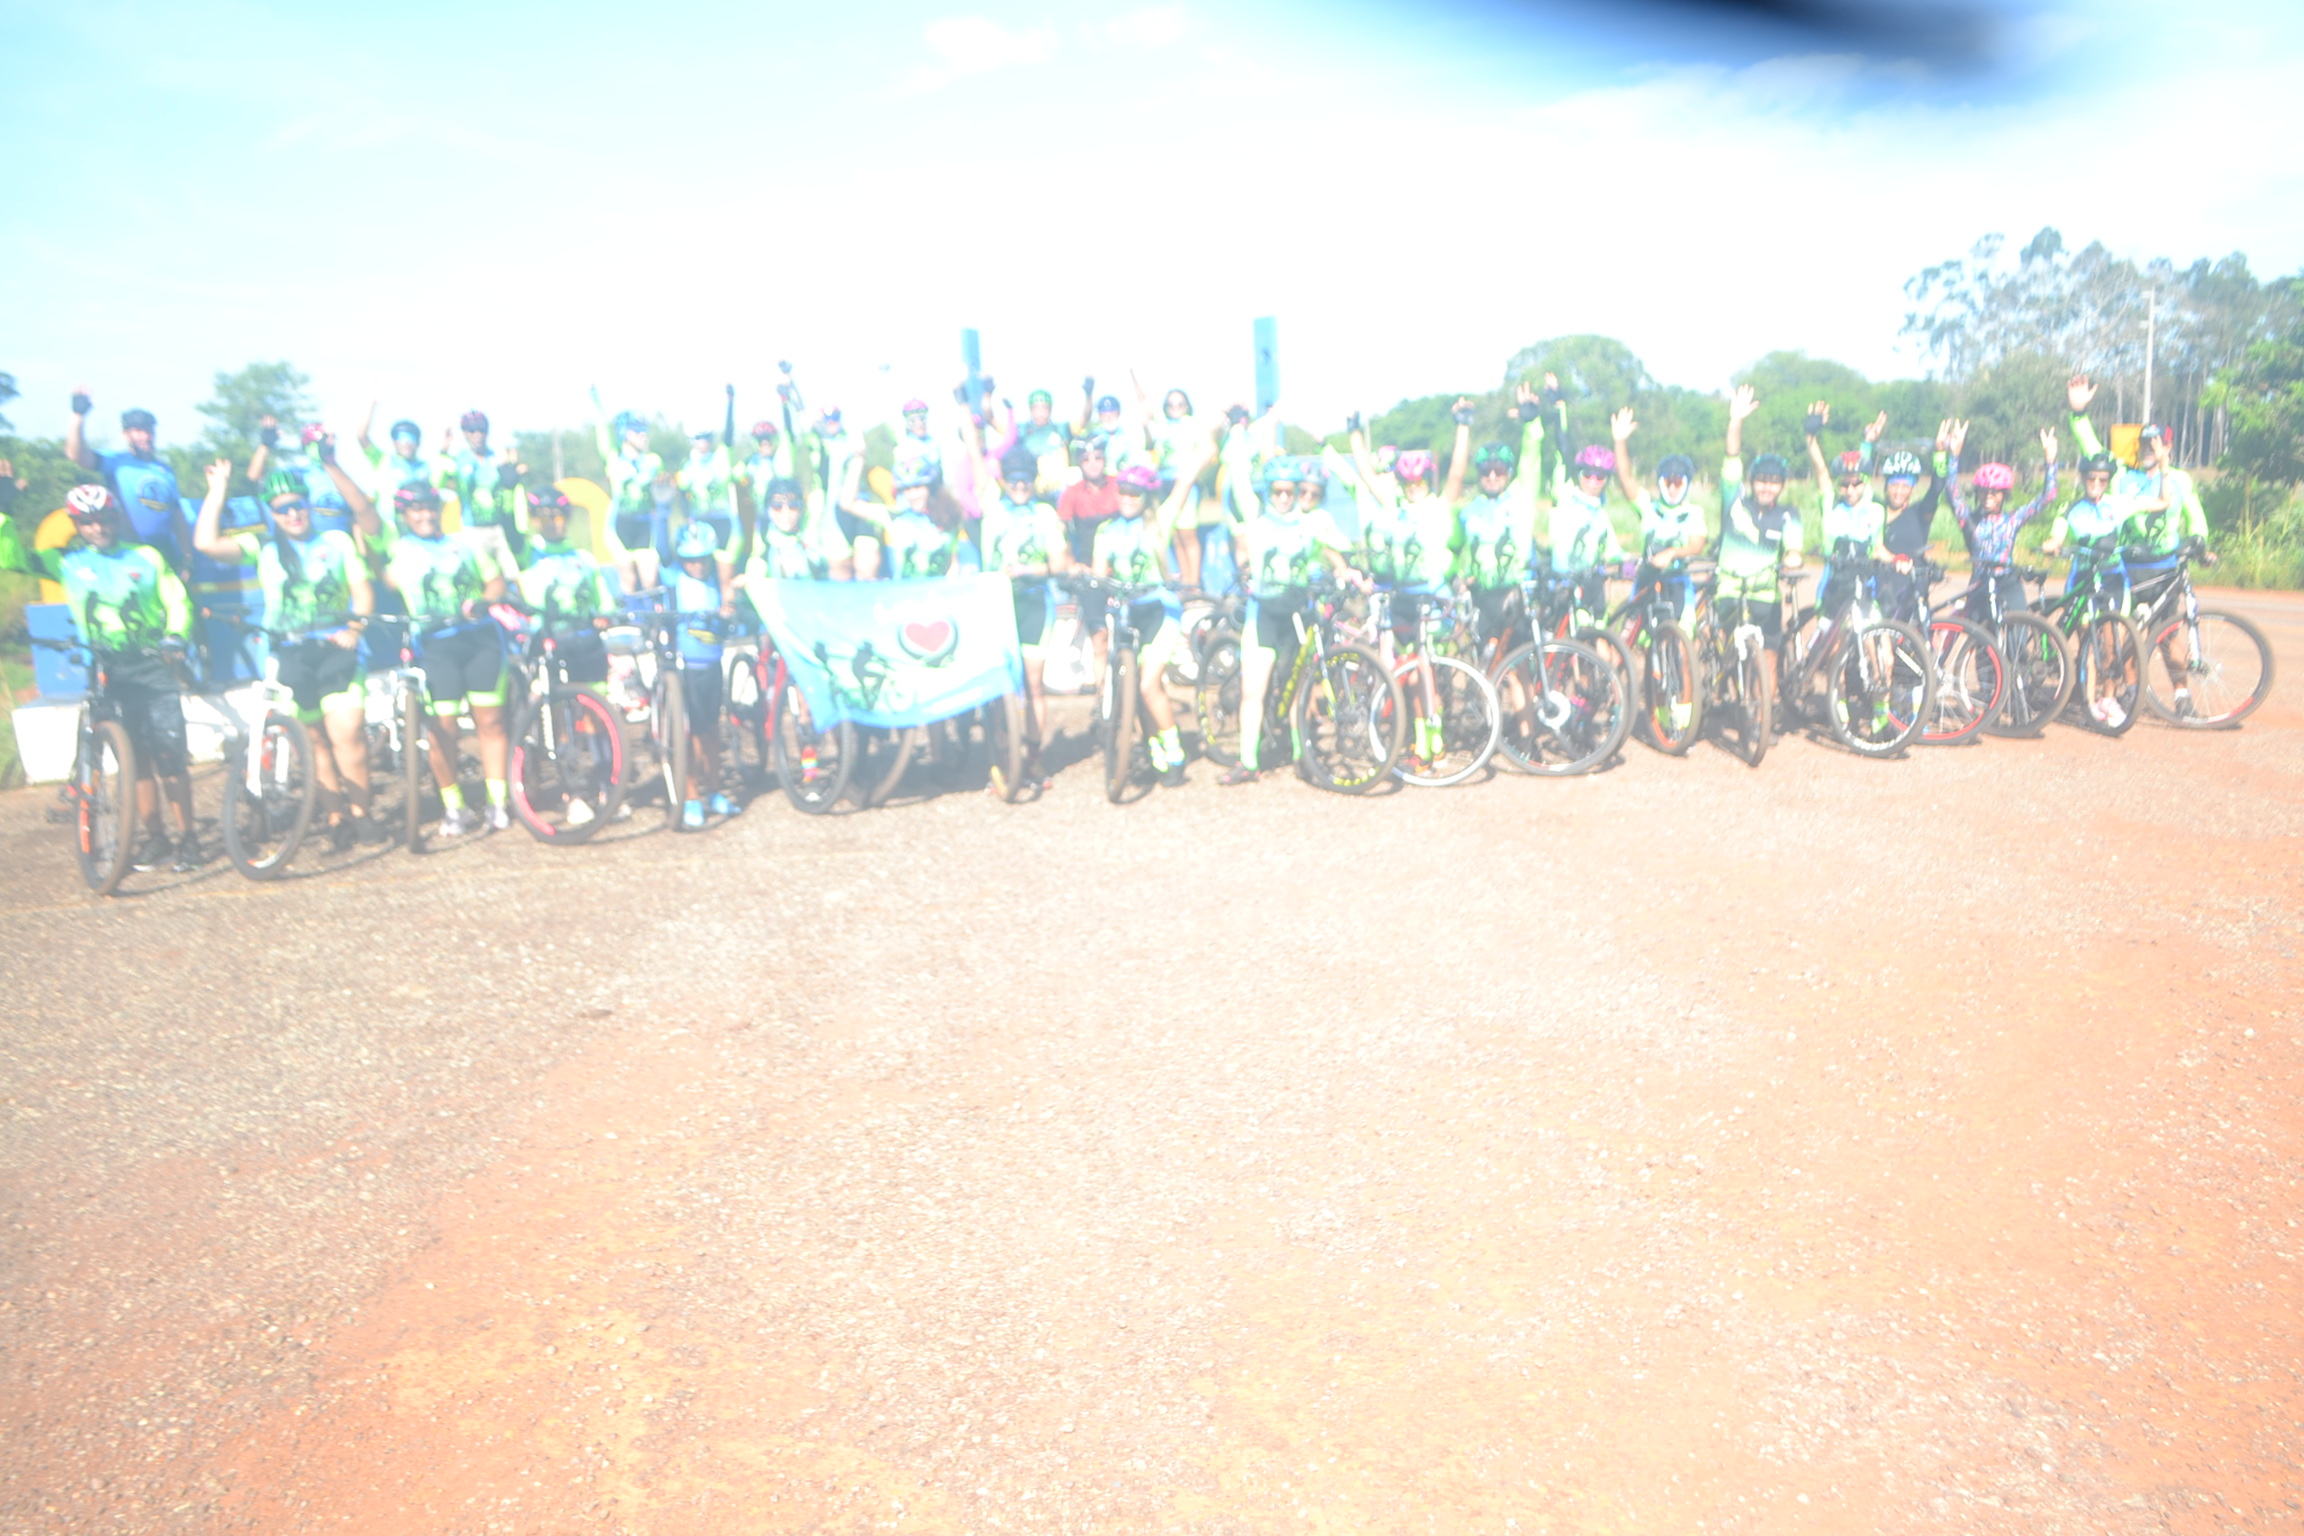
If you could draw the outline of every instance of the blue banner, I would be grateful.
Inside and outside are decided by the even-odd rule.
[[[869,726],[904,728],[954,716],[1023,689],[1023,670],[1010,581],[997,573],[920,580],[853,582],[775,580],[751,589],[757,606],[817,724],[845,719]]]

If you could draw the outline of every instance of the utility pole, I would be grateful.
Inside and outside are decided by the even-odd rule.
[[[1254,374],[1256,412],[1260,417],[1276,403],[1279,392],[1277,357],[1276,317],[1260,317],[1253,320]]]
[[[2152,422],[2152,402],[2156,340],[2156,288],[2148,293],[2147,334],[2147,355],[2144,379],[2142,413],[2140,420],[2147,426]]]

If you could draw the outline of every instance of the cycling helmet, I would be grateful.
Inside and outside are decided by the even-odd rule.
[[[2009,466],[1999,463],[1988,463],[1978,467],[1973,476],[1973,482],[1978,491],[2007,491],[2013,489],[2015,482],[2014,472]]]
[[[820,413],[819,422],[819,430],[828,427],[838,428],[842,426],[844,421],[840,407],[825,407]]]
[[[2119,467],[2118,461],[2109,453],[2098,453],[2084,458],[2079,466],[2082,474],[2093,474],[2100,473],[2108,475],[2116,473]]]
[[[92,483],[73,486],[67,496],[67,509],[72,520],[84,520],[99,517],[108,517],[119,511],[119,503],[106,485]]]
[[[300,441],[304,446],[309,447],[318,443],[326,434],[326,428],[317,422],[302,426],[300,433]]]
[[[766,420],[762,420],[753,424],[749,434],[756,440],[764,442],[773,442],[779,437],[779,429],[776,423]]]
[[[772,478],[765,486],[762,493],[763,501],[772,504],[778,497],[789,497],[795,507],[803,502],[803,491],[797,480],[787,476]]]
[[[428,483],[415,482],[400,486],[394,493],[394,504],[396,512],[403,517],[409,511],[419,506],[439,507],[442,500],[437,489]]]
[[[1158,478],[1156,472],[1146,465],[1138,464],[1125,468],[1116,477],[1118,489],[1122,494],[1136,494],[1149,497],[1158,490]]]
[[[646,432],[648,422],[636,412],[626,411],[618,414],[611,424],[615,433],[620,437],[636,432]]]
[[[1834,463],[1834,471],[1836,479],[1843,482],[1853,479],[1862,479],[1865,475],[1861,453],[1855,450],[1847,450],[1836,456]]]
[[[1108,394],[1098,398],[1095,403],[1095,409],[1098,414],[1119,414],[1122,410],[1122,405],[1118,397]]]
[[[1264,489],[1269,490],[1283,483],[1293,485],[1300,480],[1299,462],[1293,456],[1279,456],[1269,461],[1260,468],[1257,479]]]
[[[1405,481],[1428,481],[1435,471],[1436,463],[1434,457],[1428,450],[1412,449],[1400,453],[1393,466],[1394,475]]]
[[[1666,456],[1659,463],[1656,471],[1659,481],[1681,480],[1685,481],[1694,479],[1695,463],[1688,455],[1675,453]]]
[[[477,410],[471,410],[464,413],[459,419],[458,427],[460,431],[486,433],[490,425],[488,417],[482,412]]]
[[[1781,483],[1788,479],[1788,464],[1782,456],[1772,453],[1766,453],[1757,457],[1752,463],[1750,477],[1753,481],[1770,480]]]
[[[411,420],[402,419],[393,423],[388,434],[393,441],[407,440],[420,442],[422,435],[419,425]]]
[[[1043,404],[1053,405],[1053,396],[1049,391],[1042,389],[1036,389],[1027,394],[1027,406]]]
[[[686,560],[710,558],[717,551],[719,543],[717,530],[710,522],[690,521],[681,527],[674,539],[673,552],[677,559]]]
[[[896,489],[905,489],[930,486],[934,483],[935,476],[932,470],[924,463],[915,462],[907,466],[893,478]]]
[[[308,487],[303,478],[294,472],[286,469],[275,469],[267,474],[262,490],[262,498],[268,505],[281,496],[294,496],[300,499],[308,499]]]
[[[1003,481],[1012,483],[1021,482],[1029,484],[1038,478],[1038,460],[1025,445],[1017,444],[1008,449],[1002,456],[999,465],[1000,476]]]
[[[1604,477],[1613,473],[1616,467],[1615,455],[1611,449],[1592,444],[1580,450],[1575,459],[1579,474],[1592,474]]]
[[[903,416],[924,415],[928,412],[929,407],[925,401],[916,397],[905,401],[900,409]]]
[[[1887,456],[1882,465],[1881,471],[1885,479],[1917,481],[1922,472],[1922,463],[1916,455],[1908,451],[1898,451]]]
[[[123,430],[135,430],[152,431],[156,429],[156,419],[150,411],[139,408],[135,408],[123,412],[120,419]]]
[[[530,488],[525,491],[526,500],[532,516],[549,512],[562,516],[569,516],[574,509],[568,497],[554,485],[548,484],[539,488]]]
[[[1498,441],[1482,445],[1473,455],[1473,464],[1476,474],[1484,474],[1494,467],[1509,475],[1516,469],[1516,454],[1509,445]]]
[[[2147,424],[2139,430],[2139,444],[2147,442],[2157,444],[2164,443],[2169,435],[2166,428],[2157,424]]]

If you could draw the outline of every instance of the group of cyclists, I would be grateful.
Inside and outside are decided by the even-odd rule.
[[[200,864],[181,705],[192,557],[256,570],[277,679],[312,732],[329,834],[340,848],[385,838],[372,815],[363,678],[388,660],[372,631],[383,624],[423,668],[443,837],[508,826],[505,603],[551,619],[571,681],[606,691],[618,672],[601,635],[640,606],[686,615],[679,652],[695,777],[677,821],[690,830],[742,812],[720,772],[721,642],[759,624],[753,599],[764,582],[918,580],[982,571],[1010,578],[1034,747],[1047,736],[1046,648],[1059,624],[1097,635],[1116,603],[1136,644],[1144,751],[1159,782],[1181,784],[1190,758],[1174,689],[1189,605],[1229,600],[1236,645],[1236,723],[1219,784],[1250,784],[1293,753],[1265,705],[1328,593],[1376,597],[1408,661],[1403,759],[1437,759],[1448,727],[1421,648],[1444,628],[1492,656],[1551,634],[1590,640],[1636,609],[1683,628],[1756,633],[1771,695],[1792,628],[1787,581],[1811,556],[1785,455],[1743,452],[1756,395],[1742,386],[1730,398],[1716,532],[1694,496],[1699,466],[1679,452],[1638,473],[1634,409],[1615,411],[1608,441],[1573,445],[1558,379],[1517,385],[1506,438],[1474,444],[1475,402],[1456,400],[1449,453],[1376,444],[1358,417],[1316,454],[1285,452],[1276,409],[1202,417],[1182,389],[1131,409],[1084,381],[1077,420],[1060,419],[1048,390],[994,410],[990,379],[955,390],[956,413],[904,402],[883,464],[832,407],[809,419],[786,365],[777,414],[738,434],[731,387],[718,426],[695,431],[684,463],[668,468],[640,414],[595,412],[606,485],[595,548],[570,536],[580,510],[560,483],[494,445],[487,416],[469,411],[431,452],[414,421],[396,421],[378,444],[373,406],[351,452],[317,424],[290,435],[268,420],[251,463],[211,463],[197,514],[189,517],[145,411],[122,415],[125,450],[100,455],[86,442],[87,392],[76,392],[68,453],[93,476],[68,495],[72,539],[27,561],[62,586],[144,767],[141,867]],[[2207,527],[2191,478],[2171,463],[2166,433],[2147,425],[2128,464],[2107,454],[2088,418],[2094,386],[2072,380],[2067,427],[2081,453],[2079,494],[2059,505],[2060,436],[2043,429],[2038,493],[2018,503],[2013,465],[1963,466],[1966,424],[1941,422],[1928,455],[1884,447],[1884,414],[1846,452],[1828,455],[1829,404],[1807,411],[1808,471],[1824,490],[1815,613],[1827,627],[1854,602],[1927,613],[1931,525],[1948,503],[1977,572],[1968,617],[1999,622],[2029,606],[2015,540],[2036,519],[2054,520],[2042,553],[2073,552],[2074,576],[2136,583],[2204,549]],[[262,519],[236,527],[226,515],[236,474],[255,486]],[[467,718],[480,773],[476,806],[457,767]],[[1610,510],[1612,489],[1638,518],[1627,540]],[[1698,706],[1662,700],[1667,733]],[[1611,580],[1632,593],[1612,614]]]

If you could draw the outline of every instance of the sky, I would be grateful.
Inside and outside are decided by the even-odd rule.
[[[509,428],[583,425],[591,403],[715,423],[729,382],[745,419],[768,414],[777,359],[791,359],[811,399],[869,423],[912,394],[949,398],[962,326],[976,326],[1002,394],[1049,386],[1069,410],[1085,374],[1119,393],[1184,386],[1205,409],[1251,395],[1251,319],[1277,317],[1284,414],[1317,430],[1412,395],[1494,387],[1514,350],[1549,336],[1594,330],[1624,339],[1662,381],[1712,389],[1769,349],[1795,348],[1889,376],[1928,366],[1899,336],[1906,278],[1994,231],[2018,244],[2045,224],[2135,258],[2246,255],[2263,276],[2304,269],[2304,136],[2294,132],[2304,6],[2004,3],[1986,59],[1904,58],[1839,37],[1722,23],[1694,10],[1491,0],[1010,8],[964,0],[825,6],[372,3],[319,7],[0,0],[0,142],[8,146],[0,263],[0,364],[24,395],[3,409],[20,433],[60,434],[75,382],[94,392],[101,438],[131,404],[158,412],[163,442],[191,440],[215,371],[282,358],[309,372],[326,421],[350,431],[369,406],[437,428],[475,405]]]

